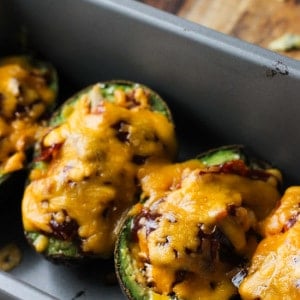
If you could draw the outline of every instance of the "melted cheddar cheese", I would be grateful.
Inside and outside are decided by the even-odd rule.
[[[55,90],[49,87],[44,71],[30,65],[25,57],[13,57],[1,61],[0,66],[0,176],[23,168],[26,156],[25,152],[37,139],[42,125],[40,120],[48,107],[54,102],[56,95]]]
[[[233,269],[238,265],[240,258],[249,258],[253,253],[256,243],[255,237],[250,232],[256,229],[259,218],[263,217],[256,203],[261,203],[265,208],[268,202],[269,209],[264,211],[264,214],[270,211],[279,199],[280,195],[274,180],[257,180],[235,174],[225,173],[203,172],[205,168],[200,161],[191,160],[186,162],[161,167],[157,172],[152,165],[152,171],[145,168],[140,173],[143,194],[144,204],[135,206],[130,213],[133,217],[132,229],[133,235],[130,245],[130,254],[133,259],[136,281],[146,288],[150,287],[155,293],[166,296],[174,295],[180,299],[229,299],[232,295],[237,294],[237,290],[231,282]]]
[[[266,236],[259,244],[251,261],[251,265],[248,274],[240,286],[239,291],[242,299],[249,300],[259,299],[266,300],[275,300],[284,299],[293,300],[300,299],[300,217],[300,187],[289,187],[280,202],[279,206],[263,223],[263,230]]]
[[[113,99],[105,99],[101,90],[101,85],[96,84],[89,91],[79,95],[77,100],[64,106],[60,117],[65,121],[50,129],[43,139],[41,147],[45,152],[52,149],[51,157],[42,162],[43,167],[33,169],[30,176],[31,182],[25,190],[22,207],[24,227],[26,231],[38,231],[50,235],[63,234],[63,228],[72,223],[76,232],[71,234],[66,231],[66,239],[76,238],[80,240],[81,250],[86,253],[90,253],[103,256],[108,256],[112,254],[118,226],[121,216],[137,199],[137,185],[136,178],[138,170],[142,165],[147,165],[162,160],[170,161],[174,158],[176,151],[175,133],[173,123],[162,113],[152,110],[148,92],[140,86],[134,87],[131,91],[127,92],[121,89],[116,89],[113,95]],[[42,252],[45,248],[38,245],[37,249]]]
[[[300,187],[296,186],[288,188],[285,192],[284,197],[280,201],[277,206],[274,210],[267,218],[263,220],[260,225],[262,233],[265,236],[276,234],[286,231],[300,218]]]

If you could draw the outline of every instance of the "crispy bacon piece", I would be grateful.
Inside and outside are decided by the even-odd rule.
[[[35,162],[44,161],[49,161],[53,159],[56,156],[60,149],[62,145],[62,143],[58,143],[60,144],[54,144],[49,147],[47,147],[43,148],[39,156],[37,156],[34,160]]]
[[[53,236],[59,239],[64,240],[70,240],[75,237],[77,236],[77,231],[79,226],[75,220],[70,218],[67,214],[66,211],[63,211],[64,219],[62,222],[57,221],[53,215],[50,221],[50,226],[53,232],[52,231]]]
[[[247,177],[253,179],[267,181],[272,175],[263,170],[257,169],[251,169],[247,166],[243,160],[233,160],[220,165],[215,165],[211,167],[201,170],[199,174],[202,175],[209,173],[214,173],[218,174],[220,173],[231,174],[235,174],[240,176]]]
[[[145,226],[146,228],[146,234],[148,235],[154,230],[158,227],[158,223],[157,219],[162,216],[161,215],[157,213],[151,212],[151,211],[147,209],[143,209],[141,212],[134,220],[131,231],[131,239],[136,242],[138,241],[137,233],[141,228]]]

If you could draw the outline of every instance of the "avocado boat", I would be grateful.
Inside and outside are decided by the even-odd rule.
[[[56,71],[50,64],[33,58],[28,56],[11,56],[0,59],[0,186],[13,174],[22,169],[26,166],[28,151],[33,146],[42,130],[46,118],[53,107],[57,96],[58,86]]]
[[[292,186],[286,190],[278,206],[261,224],[261,230],[264,238],[259,244],[251,260],[250,266],[246,274],[239,287],[239,293],[243,299],[259,299],[263,300],[272,299],[288,299],[293,300],[300,299],[299,278],[300,238],[300,186]]]
[[[147,170],[140,175],[142,193],[140,202],[133,206],[126,216],[119,233],[115,249],[115,267],[118,279],[123,290],[129,299],[232,299],[239,297],[237,288],[231,281],[239,268],[248,262],[257,244],[258,235],[257,228],[259,222],[265,218],[274,207],[280,198],[279,185],[282,176],[277,169],[267,168],[267,164],[249,158],[243,147],[230,146],[216,149],[202,155],[195,159],[175,164],[169,164],[157,169]]]
[[[161,161],[171,161],[176,157],[177,149],[174,126],[169,108],[159,95],[146,86],[136,83],[124,81],[112,81],[91,85],[64,103],[51,119],[49,130],[36,146],[35,158],[24,195],[22,205],[22,217],[26,237],[37,252],[43,253],[48,259],[60,262],[79,260],[83,258],[106,258],[112,256],[120,219],[124,212],[138,200],[139,188],[136,175],[140,169]]]

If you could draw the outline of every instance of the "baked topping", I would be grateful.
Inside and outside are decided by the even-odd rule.
[[[300,187],[294,186],[287,189],[283,197],[278,204],[278,207],[275,208],[273,213],[268,216],[261,224],[261,230],[263,235],[267,236],[287,231],[294,226],[294,224],[300,220]]]
[[[49,70],[36,67],[30,64],[28,57],[14,57],[5,59],[0,62],[0,176],[23,168],[26,157],[25,152],[37,139],[42,125],[41,120],[49,106],[54,102],[56,95],[56,91],[50,85],[48,81],[49,74]]]
[[[77,99],[63,107],[53,126],[44,137],[40,145],[40,154],[35,158],[36,164],[30,175],[31,182],[26,189],[23,201],[23,222],[26,231],[39,231],[51,236],[66,240],[74,238],[80,241],[82,251],[106,256],[111,254],[117,234],[116,229],[124,211],[136,201],[138,189],[136,179],[137,173],[139,168],[161,160],[169,161],[174,157],[176,150],[176,145],[173,125],[169,118],[163,113],[153,110],[149,91],[138,85],[131,87],[125,85],[113,88],[97,84],[88,91],[78,95]]]
[[[288,299],[300,299],[300,293],[299,271],[300,267],[300,244],[299,240],[300,230],[300,222],[297,222],[292,228],[285,232],[266,237],[258,246],[253,257],[248,274],[242,283],[239,289],[242,299],[248,300],[253,299],[260,299],[265,300],[270,299],[283,299],[288,296]]]
[[[280,197],[275,181],[269,179],[268,172],[254,177],[242,161],[231,162],[228,166],[205,167],[200,161],[192,160],[184,163],[166,166],[150,173],[146,170],[140,173],[143,193],[144,203],[133,208],[132,212],[131,237],[129,244],[135,279],[141,285],[163,295],[175,295],[180,299],[226,299],[238,292],[231,281],[235,268],[251,256],[257,243],[255,232],[259,219],[266,216],[272,209]],[[263,214],[258,208],[258,202],[264,207]],[[234,172],[224,170],[234,169]]]
[[[286,296],[289,299],[300,299],[300,238],[299,240],[300,230],[299,211],[300,187],[292,187],[287,189],[281,201],[279,206],[266,220],[263,225],[266,236],[259,244],[252,258],[248,274],[242,282],[239,289],[242,299],[266,299],[284,299]]]

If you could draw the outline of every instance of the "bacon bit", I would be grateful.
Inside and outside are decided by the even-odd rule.
[[[217,239],[218,238],[212,238],[210,241],[210,255],[212,260],[215,261],[218,257],[219,249],[221,246],[220,240],[219,242]]]
[[[155,213],[147,209],[143,209],[140,214],[135,217],[132,225],[131,232],[131,240],[135,242],[139,241],[138,240],[138,237],[137,232],[142,228],[146,228],[146,234],[147,236],[158,227],[157,220],[157,218],[161,217],[161,214]]]
[[[129,142],[129,124],[127,121],[121,120],[110,126],[117,131],[116,136],[119,141],[125,143],[125,142]]]
[[[148,157],[149,156],[135,155],[132,158],[132,162],[137,165],[141,165],[145,164],[145,162]]]
[[[214,290],[217,288],[218,284],[218,282],[214,281],[210,281],[209,284],[211,289]]]
[[[29,107],[27,106],[21,105],[23,104],[18,103],[16,106],[15,112],[14,113],[17,118],[19,118],[25,115],[29,112]]]
[[[64,240],[69,240],[73,238],[73,237],[77,235],[78,225],[76,221],[68,216],[66,211],[61,211],[64,215],[64,221],[60,222],[56,221],[55,214],[53,215],[50,221],[50,226],[53,231],[53,236],[59,239]]]
[[[243,160],[232,160],[234,161],[227,162],[221,165],[214,166],[204,169],[199,172],[199,175],[212,174],[210,173],[218,174],[222,173],[227,174],[234,174],[256,180],[261,180],[265,181],[269,179],[272,175],[263,170],[256,169],[252,169],[248,168]]]
[[[1,116],[2,107],[3,109],[3,104],[5,99],[5,95],[4,94],[0,92],[0,114]]]
[[[244,161],[240,160],[236,160],[228,162],[227,162],[222,165],[221,168],[221,172],[228,173],[232,173],[237,174],[243,176],[248,176],[250,171],[246,165]]]
[[[228,216],[229,212],[226,210],[222,210],[221,212],[220,210],[216,216],[216,221],[218,222],[222,220],[226,217]]]
[[[192,272],[185,270],[177,270],[175,273],[175,280],[172,284],[172,288],[173,287],[178,284],[182,282],[187,279],[191,274],[192,276]]]
[[[199,243],[200,241],[197,251],[200,255],[203,251],[203,244],[206,240],[209,244],[209,252],[211,260],[211,264],[216,263],[217,259],[223,262],[227,263],[231,265],[244,264],[244,258],[235,253],[233,247],[231,243],[224,233],[215,225],[209,232],[203,231],[203,224],[199,224],[199,229],[198,233]]]
[[[282,230],[282,232],[285,232],[295,225],[299,218],[300,214],[300,212],[295,213],[288,221],[287,221]]]
[[[132,109],[140,105],[140,104],[135,98],[135,91],[130,92],[132,93],[127,93],[126,96],[126,108],[128,109]]]
[[[109,201],[111,202],[108,202],[106,206],[102,212],[101,215],[104,219],[109,219],[111,217],[112,213],[114,213],[117,209],[117,207],[114,201]]]
[[[230,216],[236,216],[237,205],[233,204],[227,206],[227,211]]]
[[[29,75],[34,78],[37,82],[38,83],[42,85],[50,84],[52,79],[50,70],[41,70],[36,68],[29,71]]]
[[[200,253],[202,253],[203,249],[202,248],[204,240],[205,240],[209,241],[210,245],[210,255],[213,262],[217,257],[218,252],[220,245],[220,241],[218,240],[219,236],[218,231],[217,233],[217,229],[216,225],[210,233],[208,233],[204,232],[201,227],[202,227],[202,224],[199,224],[198,239],[199,237],[200,242],[199,246],[197,250]]]
[[[58,143],[60,144],[54,144],[49,147],[44,147],[46,148],[42,149],[41,154],[34,159],[35,162],[44,161],[49,161],[55,157],[57,157],[56,156],[62,145],[62,143]]]
[[[149,91],[146,90],[141,87],[137,87],[134,91],[134,96],[135,100],[139,103],[139,106],[143,107],[147,107],[148,105],[149,98],[150,96]]]

